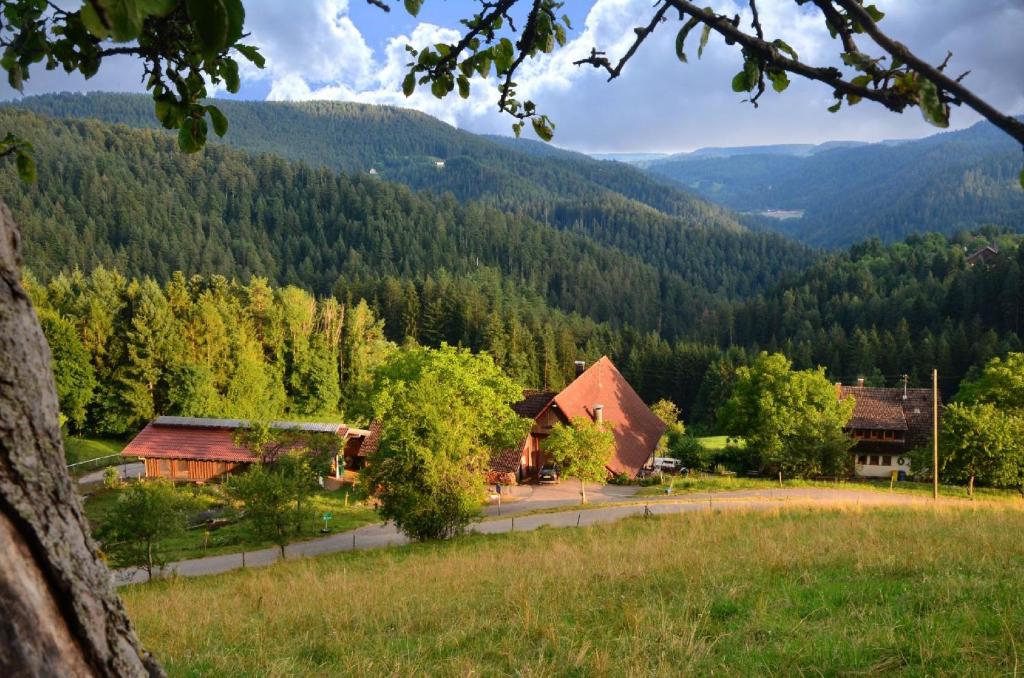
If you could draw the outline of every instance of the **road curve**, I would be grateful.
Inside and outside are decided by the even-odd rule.
[[[863,506],[928,505],[933,501],[925,496],[862,490],[823,488],[780,488],[776,489],[754,489],[630,499],[628,503],[575,510],[569,505],[562,505],[563,510],[545,513],[528,513],[541,507],[526,502],[507,508],[504,516],[493,516],[470,527],[468,531],[483,534],[493,534],[514,531],[528,531],[544,527],[573,527],[612,522],[631,516],[644,514],[645,510],[657,515],[675,514],[693,511],[760,510],[789,506]],[[284,551],[288,560],[350,550],[359,550],[406,544],[409,540],[390,524],[365,526],[354,530],[288,545]],[[221,573],[245,567],[265,566],[277,562],[281,556],[278,548],[274,547],[245,553],[236,553],[168,563],[162,570],[161,576],[201,576]],[[146,572],[139,568],[129,568],[112,572],[115,585],[119,586],[146,581]]]

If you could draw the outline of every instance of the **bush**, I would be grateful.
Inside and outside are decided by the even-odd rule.
[[[614,474],[609,480],[608,483],[612,485],[616,485],[625,486],[632,485],[635,481],[627,474],[623,473]]]
[[[697,438],[687,435],[679,435],[672,438],[669,444],[668,455],[679,460],[685,467],[695,470],[702,470],[708,467],[712,455]]]
[[[106,489],[115,489],[121,486],[121,477],[116,467],[111,466],[105,469],[103,479],[103,484]]]

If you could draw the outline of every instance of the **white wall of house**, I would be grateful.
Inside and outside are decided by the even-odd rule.
[[[893,471],[905,471],[908,475],[910,472],[910,458],[904,454],[872,454],[855,453],[855,476],[869,478],[890,478]]]

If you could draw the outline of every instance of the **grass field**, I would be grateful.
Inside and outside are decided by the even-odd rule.
[[[705,449],[719,451],[724,450],[730,441],[736,446],[741,447],[745,444],[741,438],[732,438],[722,435],[720,436],[708,436],[697,438]]]
[[[201,528],[189,530],[178,536],[165,540],[161,545],[171,560],[181,560],[243,551],[250,551],[270,547],[273,543],[260,538],[253,533],[251,523],[243,517],[239,521],[208,532]],[[374,511],[367,506],[351,501],[346,507],[345,498],[346,489],[333,492],[319,491],[311,499],[316,517],[304,524],[301,533],[295,536],[293,541],[325,536],[320,531],[325,525],[319,518],[324,512],[332,512],[332,519],[328,521],[327,528],[329,533],[341,532],[379,521]],[[86,514],[94,530],[102,526],[108,513],[117,502],[118,490],[102,490],[84,499]],[[203,487],[183,486],[178,490],[190,498],[194,514],[224,503],[219,485]]]
[[[87,438],[75,436],[67,436],[64,441],[65,453],[67,464],[78,464],[70,469],[73,476],[82,475],[106,466],[121,463],[121,458],[105,459],[101,458],[119,454],[126,444],[124,441],[109,439]],[[95,459],[101,459],[94,463],[79,463],[91,461]]]
[[[449,543],[340,554],[200,579],[176,579],[121,590],[142,640],[175,676],[406,675],[815,675],[1012,675],[1019,670],[1018,649],[1024,646],[1024,513],[1013,508],[976,506],[933,509],[839,510],[784,509],[753,513],[691,514],[587,528],[465,538]]]
[[[643,487],[638,490],[637,496],[662,496],[666,494],[679,495],[708,492],[753,489],[779,489],[779,481],[766,478],[752,478],[732,476],[698,475],[666,477],[662,484]],[[838,482],[817,481],[794,479],[783,479],[782,487],[804,487],[858,489],[930,496],[933,491],[931,483],[907,482],[896,482],[891,489],[889,480],[874,481],[866,479]],[[975,487],[975,499],[1007,501],[1024,503],[1024,498],[1018,490]],[[966,487],[957,485],[940,485],[940,497],[969,499]]]

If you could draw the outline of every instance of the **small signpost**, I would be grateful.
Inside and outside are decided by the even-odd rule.
[[[321,532],[326,533],[328,532],[328,521],[332,519],[333,517],[332,513],[328,512],[322,513],[322,519],[324,523],[324,527],[322,528]]]

